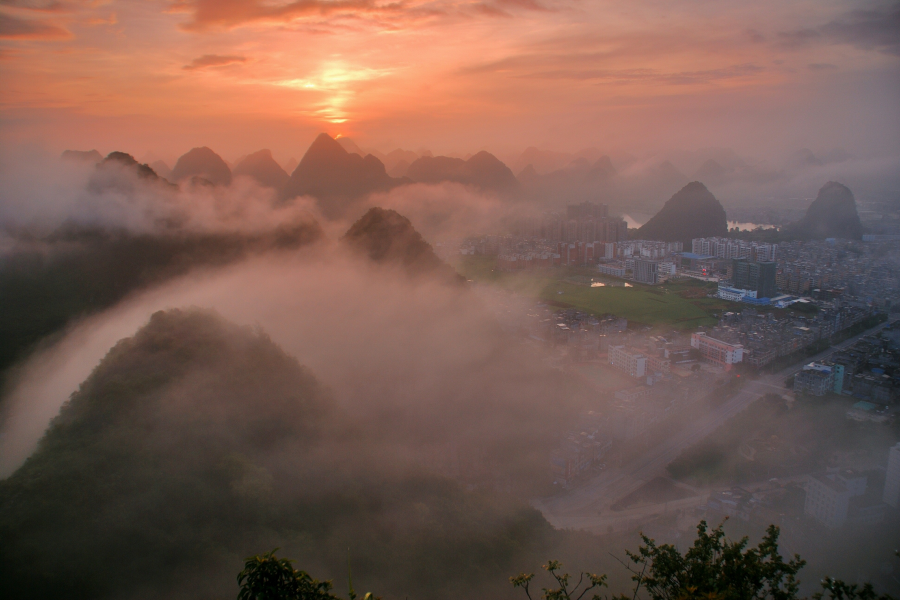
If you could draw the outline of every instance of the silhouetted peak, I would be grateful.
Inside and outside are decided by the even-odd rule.
[[[340,137],[335,140],[349,153],[354,153],[364,157],[367,153],[362,150],[351,138],[344,137]]]
[[[301,160],[301,164],[305,161],[311,158],[342,157],[348,154],[341,144],[326,133],[322,133],[314,140]]]
[[[810,204],[804,217],[798,222],[787,227],[786,231],[802,238],[812,238],[821,239],[832,237],[855,239],[860,239],[862,235],[862,227],[858,214],[854,196],[850,189],[838,182],[828,181],[819,191],[815,200]]]
[[[97,166],[97,168],[103,168],[110,165],[117,165],[127,168],[134,168],[137,174],[141,177],[145,178],[158,179],[157,173],[148,165],[139,163],[133,156],[127,153],[118,151],[113,151],[106,156]]]
[[[88,151],[66,150],[62,153],[61,158],[65,160],[76,161],[81,161],[93,163],[98,163],[103,159],[102,155],[96,149]]]
[[[290,177],[274,159],[270,150],[264,149],[244,157],[235,167],[233,171],[234,175],[244,175],[249,176],[256,180],[259,184],[276,189],[281,189]]]
[[[431,274],[449,278],[456,283],[465,281],[452,268],[437,257],[432,248],[415,229],[407,218],[393,210],[373,207],[351,226],[342,239],[350,248],[365,255],[374,262],[383,263],[393,263],[401,266],[411,275]]]
[[[720,236],[727,235],[727,222],[726,213],[721,204],[702,182],[691,181],[669,199],[660,211],[637,231],[642,238],[666,241],[681,241],[688,245],[693,238]]]
[[[178,181],[198,176],[206,179],[216,185],[230,185],[232,177],[231,170],[222,158],[209,148],[204,146],[191,149],[190,151],[180,157],[172,170],[172,176],[174,180]]]

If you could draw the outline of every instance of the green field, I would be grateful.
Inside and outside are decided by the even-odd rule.
[[[699,326],[715,325],[721,312],[734,309],[735,304],[715,298],[707,298],[706,294],[715,288],[715,284],[688,279],[656,286],[633,284],[629,287],[623,287],[620,282],[601,275],[591,268],[563,268],[522,273],[503,273],[495,268],[496,258],[484,256],[459,257],[454,266],[468,279],[483,283],[492,283],[562,308],[570,307],[598,315],[613,314],[635,322],[650,325],[667,325],[682,329],[693,329]],[[611,283],[603,287],[590,287],[591,279]]]

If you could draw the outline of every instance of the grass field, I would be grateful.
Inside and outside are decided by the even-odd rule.
[[[613,314],[635,322],[650,325],[666,325],[681,329],[693,329],[702,325],[715,325],[721,312],[734,309],[735,304],[706,296],[716,285],[690,279],[654,286],[633,284],[629,287],[614,284],[601,287],[590,287],[590,279],[613,282],[589,268],[563,268],[522,273],[503,273],[495,268],[496,258],[483,256],[462,257],[453,265],[468,279],[483,283],[492,283],[562,308],[571,307],[596,315]]]

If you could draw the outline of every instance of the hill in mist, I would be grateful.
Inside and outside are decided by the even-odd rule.
[[[231,170],[222,158],[209,148],[204,146],[193,149],[180,157],[173,168],[171,175],[174,181],[179,181],[196,177],[207,181],[215,185],[230,185],[232,178]]]
[[[487,151],[481,151],[466,160],[444,156],[422,156],[410,164],[406,171],[406,176],[416,182],[425,183],[455,182],[476,187],[480,189],[504,193],[511,193],[518,190],[519,183],[512,171],[501,161]]]
[[[270,150],[264,149],[249,155],[245,157],[236,164],[233,171],[233,176],[245,175],[252,178],[261,185],[279,190],[287,183],[289,176],[284,170],[274,159]]]
[[[725,210],[712,193],[698,180],[688,184],[670,198],[659,212],[637,230],[637,236],[643,239],[670,241],[682,241],[688,248],[692,239],[695,238],[726,235],[728,230]]]
[[[316,221],[304,220],[264,231],[248,232],[224,231],[194,231],[172,228],[167,231],[140,233],[118,228],[86,227],[69,222],[45,237],[21,232],[0,263],[0,337],[5,341],[0,347],[0,374],[34,347],[41,339],[58,331],[75,319],[108,308],[134,292],[185,274],[194,268],[223,266],[255,254],[296,249],[321,238],[321,231]]]
[[[65,150],[60,157],[64,160],[89,162],[90,163],[99,163],[104,157],[95,149],[89,151]]]
[[[277,547],[320,577],[345,581],[349,547],[355,583],[392,597],[454,598],[465,588],[467,597],[493,597],[508,586],[506,576],[545,556],[566,534],[554,532],[537,511],[507,496],[465,491],[459,484],[409,467],[411,455],[384,457],[371,436],[379,432],[343,414],[312,373],[273,343],[263,332],[230,324],[211,312],[195,309],[158,312],[134,336],[119,341],[66,403],[32,455],[13,475],[0,483],[0,570],[5,592],[16,598],[226,597],[237,592],[234,576],[246,556]]]
[[[384,192],[409,180],[392,178],[386,173],[384,165],[379,159],[371,155],[363,157],[355,153],[350,153],[337,141],[324,133],[319,135],[309,148],[283,188],[282,197],[287,200],[299,196],[313,196],[318,202],[318,206],[327,217],[337,217],[343,215],[346,209],[357,201],[374,192]]]
[[[798,237],[804,239],[823,239],[831,237],[854,239],[861,239],[863,230],[858,213],[854,196],[850,189],[840,183],[831,181],[821,187],[816,198],[809,206],[804,217],[799,221],[785,227],[784,234],[789,237]]]
[[[172,170],[165,161],[161,160],[156,160],[148,165],[160,176],[168,180],[172,180]]]
[[[414,228],[408,219],[393,210],[374,207],[353,224],[341,239],[350,248],[377,263],[398,265],[411,275],[428,275],[435,276],[463,284],[466,280],[436,255],[433,249]]]

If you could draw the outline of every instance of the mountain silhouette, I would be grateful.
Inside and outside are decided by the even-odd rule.
[[[695,179],[699,180],[702,179],[710,181],[715,181],[720,179],[727,174],[727,169],[714,159],[708,159],[700,166],[695,174]]]
[[[110,190],[116,190],[123,193],[131,193],[140,185],[160,185],[164,188],[176,189],[175,186],[159,176],[149,165],[140,163],[128,153],[117,151],[113,151],[97,164],[87,183],[87,187],[90,191],[99,192]]]
[[[157,160],[149,165],[159,176],[169,180],[172,178],[172,170],[163,160]]]
[[[324,215],[331,218],[342,216],[350,205],[374,192],[382,192],[409,181],[388,176],[382,162],[372,155],[368,155],[364,158],[354,153],[349,153],[335,140],[325,133],[319,135],[309,148],[283,188],[282,197],[286,200],[299,196],[311,196],[315,198]]]
[[[172,170],[171,174],[174,182],[196,177],[204,179],[215,185],[230,185],[232,178],[231,170],[222,158],[213,151],[207,147],[199,147],[191,150],[179,158]]]
[[[285,185],[289,178],[289,176],[273,158],[270,150],[264,149],[244,157],[234,168],[233,175],[245,175],[251,177],[257,181],[260,185],[279,190]]]
[[[398,265],[411,275],[435,275],[459,284],[466,281],[435,254],[432,248],[415,229],[407,218],[393,210],[373,207],[346,232],[341,240],[349,247],[377,263]]]
[[[699,181],[694,181],[685,186],[668,200],[659,212],[636,231],[639,238],[666,241],[682,241],[688,248],[692,239],[696,238],[727,235],[726,211],[712,193]]]
[[[407,170],[406,176],[414,181],[422,183],[437,183],[447,181],[456,182],[488,190],[500,192],[512,192],[518,190],[519,184],[511,170],[503,163],[493,155],[485,151],[481,151],[466,160],[444,156],[431,157],[423,156],[414,161]]]
[[[831,237],[853,239],[861,239],[863,229],[858,214],[854,196],[850,189],[838,182],[829,181],[820,189],[816,198],[809,206],[805,215],[801,220],[784,228],[786,234],[804,239],[823,239]]]
[[[354,153],[360,155],[358,156],[364,157],[367,153],[360,148],[351,138],[345,137],[340,137],[335,140],[349,153]]]
[[[76,161],[82,161],[86,162],[97,163],[101,161],[103,157],[96,149],[88,151],[66,150],[62,153],[61,158],[65,160]]]

